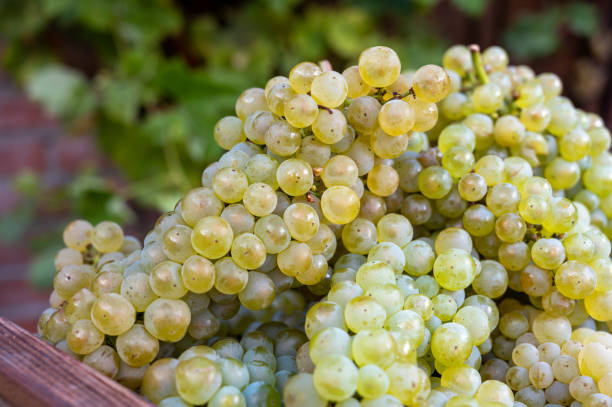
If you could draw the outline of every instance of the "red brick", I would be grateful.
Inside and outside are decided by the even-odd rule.
[[[46,114],[41,107],[22,97],[6,99],[0,103],[0,136],[4,133],[8,131],[26,127],[33,128],[48,127],[56,122]]]
[[[100,158],[99,154],[96,150],[94,142],[90,136],[81,136],[68,138],[67,136],[56,141],[54,147],[56,150],[58,164],[61,170],[72,173],[77,171],[85,167],[98,167],[100,163]]]
[[[40,172],[45,168],[45,160],[44,147],[42,139],[38,138],[27,137],[19,134],[14,134],[9,138],[0,139],[0,176],[9,176],[14,175],[26,168]]]

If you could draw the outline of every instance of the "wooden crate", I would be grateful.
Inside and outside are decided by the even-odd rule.
[[[113,406],[152,407],[152,404],[118,383],[104,376],[93,369],[53,347],[11,322],[0,317],[0,406],[39,407],[47,406],[54,407],[64,406],[69,407],[100,407]]]

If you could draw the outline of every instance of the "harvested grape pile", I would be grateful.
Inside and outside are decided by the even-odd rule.
[[[610,258],[612,230],[612,163],[610,134],[598,116],[576,109],[562,93],[562,82],[552,73],[535,74],[528,66],[510,66],[504,49],[454,46],[444,54],[443,67],[428,64],[413,72],[402,72],[398,55],[386,46],[365,49],[356,65],[335,73],[327,62],[297,64],[287,76],[273,77],[264,88],[247,89],[236,101],[236,116],[223,117],[214,128],[215,141],[228,152],[202,172],[202,185],[188,192],[170,213],[163,215],[141,244],[112,221],[92,225],[81,219],[65,227],[65,247],[56,255],[55,289],[39,323],[39,335],[52,344],[163,407],[206,405],[213,407],[263,406],[348,407],[428,406],[433,407],[612,407],[612,263]]]

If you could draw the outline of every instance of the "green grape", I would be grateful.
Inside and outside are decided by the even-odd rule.
[[[425,168],[418,176],[418,183],[419,191],[426,197],[430,199],[440,199],[450,192],[452,185],[452,178],[449,172],[443,168],[436,165]]]
[[[320,112],[312,125],[312,130],[315,137],[321,142],[327,144],[333,144],[341,141],[347,130],[347,119],[341,111],[334,109],[325,110]]]
[[[230,167],[226,168],[223,168],[218,171],[214,177],[212,187],[217,197],[223,201],[229,203],[239,202],[242,198],[248,186],[248,180],[245,174],[239,169]]]
[[[373,262],[366,262],[359,267],[355,276],[356,283],[360,285],[363,290],[366,290],[377,285],[388,284],[395,284],[395,271],[387,264],[380,261],[375,261]]]
[[[478,401],[479,405],[484,406],[486,402],[496,402],[498,406],[513,407],[515,399],[512,390],[505,384],[496,380],[487,380],[480,385],[474,397]]]
[[[302,284],[311,286],[316,284],[320,282],[324,279],[327,274],[328,268],[328,264],[326,258],[322,255],[313,255],[311,265],[305,272],[298,271],[295,276],[296,280]]]
[[[431,341],[431,351],[436,360],[446,366],[452,366],[461,365],[470,355],[473,345],[473,340],[467,328],[457,323],[446,323],[439,326],[433,333]]]
[[[266,259],[266,247],[264,243],[257,235],[250,233],[244,233],[237,236],[234,240],[231,247],[231,253],[233,261],[240,267],[247,269],[256,269],[263,265]]]
[[[414,294],[407,297],[406,298],[403,308],[407,310],[411,310],[417,312],[421,316],[424,321],[428,321],[433,315],[433,305],[431,301],[427,296],[420,294]]]
[[[279,116],[282,116],[284,112],[284,107],[288,100],[292,98],[296,94],[289,83],[285,83],[281,82],[274,85],[267,91],[265,93],[267,105],[270,111]]]
[[[380,329],[385,322],[386,314],[385,308],[373,299],[367,296],[361,296],[353,299],[346,305],[344,312],[344,316],[347,327],[354,332],[358,332],[365,329],[370,330]]]
[[[517,211],[521,196],[520,192],[514,185],[507,183],[496,184],[489,190],[486,197],[486,203],[488,207],[496,216],[500,216],[504,214]]]
[[[463,396],[473,397],[481,383],[481,376],[477,370],[467,366],[454,366],[445,369],[441,376],[441,385]]]
[[[220,216],[224,220],[230,225],[233,235],[236,236],[245,233],[253,232],[255,221],[254,217],[250,214],[242,204],[234,204],[226,206]]]
[[[282,162],[277,169],[276,176],[280,188],[287,194],[293,196],[297,196],[302,195],[309,191],[313,184],[313,175],[311,166],[305,161],[298,159],[289,159]]]
[[[393,167],[386,165],[375,165],[368,174],[367,179],[367,186],[372,193],[376,195],[386,197],[391,195],[397,188],[399,184],[399,176],[397,172]]]
[[[264,89],[258,88],[251,88],[244,91],[238,98],[235,105],[236,114],[240,119],[245,120],[249,116],[254,113],[258,111],[265,110],[266,106],[265,94]]]
[[[440,102],[440,109],[444,117],[450,120],[455,121],[461,120],[465,115],[463,109],[470,102],[465,94],[460,92],[455,92],[448,95],[445,99]]]
[[[273,214],[262,217],[255,223],[254,232],[257,237],[259,237],[265,246],[268,253],[273,254],[279,253],[287,248],[291,240],[291,238],[288,227],[280,216]]]
[[[355,130],[361,134],[371,134],[378,126],[378,122],[377,118],[380,110],[381,110],[381,105],[379,101],[373,97],[369,96],[363,96],[352,100],[346,112],[346,117],[348,122]]]
[[[289,99],[284,105],[284,116],[289,124],[294,127],[299,128],[307,127],[313,124],[319,112],[317,103],[313,97],[305,94],[298,94]],[[269,145],[267,139],[265,144]]]
[[[358,379],[358,370],[349,358],[339,355],[331,355],[322,359],[316,366],[313,375],[313,380],[314,386],[320,396],[327,400],[334,401],[340,401],[348,398],[353,395],[357,389]]]
[[[337,142],[331,145],[330,148],[332,152],[338,154],[347,152],[355,140],[355,131],[353,127],[348,124],[345,129],[341,139]]]
[[[447,322],[451,320],[457,311],[458,306],[456,300],[452,297],[446,294],[438,294],[432,298],[432,302],[434,314],[437,317],[443,322]]]
[[[472,169],[475,160],[473,154],[466,148],[462,146],[451,147],[442,157],[442,167],[448,171],[454,178],[459,178],[468,173]]]
[[[570,338],[572,330],[571,325],[567,318],[563,316],[553,316],[543,312],[537,315],[535,319],[531,322],[533,332],[540,343],[545,342],[553,342],[560,345],[565,341]]]
[[[121,288],[120,292],[123,297],[129,300],[137,312],[143,312],[152,301],[159,297],[153,290],[150,284],[150,276],[141,272],[137,272],[124,278],[121,284]]]
[[[499,323],[499,330],[506,338],[515,339],[519,337],[528,331],[529,327],[529,322],[525,316],[518,311],[514,311],[503,314]]]
[[[321,254],[329,261],[336,251],[337,243],[336,237],[334,233],[330,227],[326,224],[320,224],[319,229],[317,233],[314,237],[306,242],[306,243],[311,249],[314,255]]]
[[[168,342],[176,342],[182,339],[189,326],[191,318],[191,314],[189,308],[186,303],[180,300],[168,299],[156,299],[146,309],[144,315],[144,324],[148,332],[160,340]]]
[[[266,154],[256,154],[248,159],[248,160],[244,166],[244,172],[250,183],[264,182],[276,189],[278,186],[276,179],[276,172],[278,165],[277,161],[268,155]]]
[[[321,70],[319,66],[311,62],[301,62],[293,67],[289,75],[289,82],[294,91],[297,93],[305,94],[311,90],[311,85],[316,76],[321,75]]]
[[[323,329],[311,338],[309,345],[309,354],[314,364],[317,365],[328,356],[337,355],[348,357],[351,355],[351,341],[350,337],[346,331],[336,327],[328,327]]]
[[[272,213],[277,203],[277,197],[273,188],[265,183],[252,183],[247,189],[244,194],[243,199],[244,206],[249,212],[255,216],[261,217]]]
[[[472,69],[472,61],[471,57],[470,52],[464,45],[454,45],[444,52],[443,59],[443,64],[445,68],[450,69],[456,72],[461,76],[463,76]]]
[[[63,232],[63,240],[65,245],[69,248],[80,251],[84,251],[91,242],[91,235],[93,231],[93,226],[87,221],[79,219],[71,222],[66,226]]]
[[[475,202],[480,200],[486,196],[487,190],[487,184],[486,180],[483,176],[476,173],[467,173],[461,177],[457,185],[458,191],[461,197],[467,201],[471,202]]]
[[[280,271],[289,276],[293,277],[300,273],[306,273],[312,264],[312,257],[313,259],[312,251],[306,243],[291,241],[287,248],[280,252],[277,257],[277,263]]]
[[[356,282],[348,280],[339,281],[337,278],[334,281],[334,277],[337,277],[340,273],[336,272],[332,278],[332,286],[328,294],[328,300],[336,303],[344,308],[349,301],[354,298],[362,295],[364,291]]]
[[[518,97],[514,103],[521,108],[524,108],[535,105],[544,101],[545,97],[544,93],[543,88],[540,83],[536,80],[531,80],[521,84],[517,89]]]
[[[503,161],[500,157],[493,155],[485,155],[477,161],[474,168],[476,174],[484,178],[488,186],[494,186],[503,182],[504,178],[504,165]]]
[[[390,48],[382,46],[376,46],[367,49],[362,52],[360,56],[358,65],[360,74],[363,80],[369,85],[375,87],[385,87],[390,85],[396,80],[400,73],[401,65],[399,58],[395,52]]]
[[[330,108],[336,108],[342,104],[348,93],[348,84],[345,78],[340,73],[333,71],[326,71],[314,77],[310,89],[313,99],[320,105]]]
[[[116,222],[104,221],[97,224],[90,233],[91,243],[96,250],[103,253],[108,253],[117,251],[122,247],[124,235],[122,229]]]
[[[551,120],[547,128],[550,133],[556,136],[561,136],[572,129],[576,124],[578,119],[576,110],[570,101],[566,98],[559,96],[549,98],[546,103],[550,110],[551,114]]]
[[[175,225],[168,229],[164,235],[162,240],[164,253],[169,259],[178,262],[182,262],[195,253],[191,245],[191,239],[192,229],[183,225]]]
[[[160,263],[154,267],[149,276],[149,283],[152,290],[155,294],[163,298],[177,299],[183,297],[188,291],[183,283],[181,273],[181,264],[174,262],[168,260]]]
[[[388,209],[386,202],[382,197],[375,195],[368,191],[365,191],[360,201],[360,208],[359,217],[363,218],[376,223],[386,214]]]
[[[116,377],[118,373],[120,365],[120,360],[115,350],[111,347],[106,345],[102,345],[82,359],[83,363],[96,370],[100,373],[112,379]]]
[[[387,368],[385,371],[389,379],[389,393],[394,396],[406,405],[421,405],[425,400],[430,390],[430,384],[426,373],[414,364],[403,362],[396,362]]]
[[[133,367],[141,367],[146,365],[153,361],[157,355],[159,350],[159,341],[147,332],[142,324],[135,324],[130,330],[118,336],[116,340],[116,348],[119,355],[124,362]]]
[[[468,331],[474,345],[479,345],[485,342],[489,337],[491,330],[490,322],[486,313],[482,309],[472,305],[467,305],[458,310],[453,319],[454,323],[464,326]]]
[[[509,281],[508,273],[502,264],[493,260],[485,260],[481,262],[482,270],[472,283],[472,287],[476,293],[491,298],[497,298],[502,296],[508,288],[508,279]]]
[[[141,393],[154,403],[158,403],[167,397],[178,396],[175,381],[175,370],[179,362],[177,359],[167,358],[163,358],[154,362],[146,371],[142,379]]]
[[[326,219],[332,223],[339,224],[346,224],[354,220],[358,216],[360,204],[359,198],[353,190],[345,186],[332,186],[324,191],[321,200],[321,208]]]
[[[495,123],[493,133],[495,140],[500,146],[507,147],[518,145],[523,139],[525,135],[525,125],[514,116],[507,115],[499,118]]]
[[[521,122],[525,127],[527,131],[539,133],[544,131],[550,123],[551,117],[550,109],[544,104],[535,104],[525,108],[521,110],[520,117]]]
[[[247,407],[246,401],[244,397],[238,388],[231,386],[223,386],[216,392],[212,399],[208,402],[208,406],[213,407]]]
[[[445,98],[450,92],[451,83],[450,82],[450,78],[444,69],[436,65],[424,65],[415,72],[412,78],[412,84],[414,92],[418,98],[428,102],[435,103]]]
[[[402,160],[401,157],[396,160],[394,165],[400,176],[400,182],[399,187],[404,191],[410,193],[419,192],[418,181],[418,176],[423,168],[421,164],[415,159],[406,159]]]
[[[411,129],[414,132],[425,132],[432,129],[436,124],[438,120],[438,108],[436,104],[431,102],[427,102],[411,95],[401,99],[409,105],[413,113],[414,119],[414,123]]]
[[[503,105],[503,93],[501,88],[497,84],[490,82],[477,87],[472,95],[472,101],[476,109],[480,112],[489,114],[497,111]]]
[[[485,205],[476,204],[467,208],[464,213],[462,219],[464,228],[471,236],[485,236],[493,231],[495,227],[495,216]]]
[[[554,189],[565,189],[572,188],[580,179],[580,168],[576,162],[567,161],[560,157],[557,157],[550,162],[545,168],[545,175]]]
[[[57,294],[63,298],[70,298],[77,292],[82,289],[90,289],[92,286],[92,277],[87,270],[87,266],[77,265],[66,265],[54,276],[53,283],[54,288]]]
[[[490,325],[492,331],[497,326],[499,321],[499,311],[494,301],[487,297],[480,295],[474,295],[465,299],[465,300],[462,306],[466,307],[471,305],[479,308],[483,310],[488,316]]]
[[[437,256],[433,268],[436,281],[444,288],[450,290],[459,290],[468,287],[472,282],[476,274],[476,264],[473,258],[466,252],[460,249],[451,249]]]
[[[449,250],[456,249],[462,250],[468,253],[472,250],[472,241],[468,233],[464,230],[459,228],[451,227],[443,230],[439,233],[435,240],[434,246],[437,256],[448,252]]]
[[[219,216],[224,206],[222,202],[214,195],[214,191],[210,188],[202,187],[204,188],[196,188],[191,190],[183,197],[181,207],[181,215],[183,219],[188,226],[193,227],[202,218],[208,216]]]
[[[381,129],[387,134],[391,136],[399,136],[408,132],[413,127],[415,120],[415,115],[410,105],[403,100],[397,99],[393,99],[382,105],[379,111],[377,119]]]
[[[410,221],[412,225],[421,225],[427,222],[431,216],[432,212],[431,202],[426,198],[419,194],[411,194],[404,199],[401,210],[402,214]]]
[[[392,213],[384,216],[380,219],[377,225],[378,241],[381,242],[391,242],[401,247],[403,247],[411,241],[413,236],[413,229],[408,219],[401,215]]]
[[[537,76],[537,81],[541,84],[546,100],[557,96],[561,93],[563,85],[561,80],[556,74],[552,73],[542,73]]]
[[[597,282],[596,287],[596,291],[600,292],[604,292],[608,291],[612,289],[612,263],[609,259],[605,258],[601,258],[593,261],[590,265],[595,273]],[[568,255],[569,258],[569,252]]]
[[[120,272],[112,271],[106,271],[98,274],[94,282],[92,288],[93,293],[99,296],[103,294],[110,293],[119,293],[123,278],[122,274]]]
[[[248,272],[235,262],[235,257],[226,257],[219,260],[215,263],[215,278],[214,287],[220,292],[224,294],[236,294],[242,291],[246,287],[248,279]]]
[[[373,364],[369,364],[361,367],[358,372],[358,379],[357,392],[364,397],[370,399],[382,396],[389,389],[389,379],[383,369]]]
[[[588,135],[590,136],[591,144],[590,148],[589,155],[593,157],[596,157],[600,155],[604,152],[609,150],[611,142],[611,136],[609,130],[603,127],[598,128],[588,129]]]
[[[213,135],[216,143],[224,149],[229,150],[235,145],[246,140],[246,137],[243,131],[243,122],[239,117],[233,116],[226,116],[219,120],[215,125]]]
[[[266,275],[262,273],[251,271],[249,273],[249,277],[247,285],[239,294],[240,303],[249,310],[258,310],[267,308],[272,302],[274,300],[276,288],[273,281]]]
[[[504,243],[498,247],[498,260],[506,269],[512,272],[517,272],[523,270],[530,262],[530,247],[524,242],[520,241],[512,244]],[[510,274],[508,278],[518,278],[518,275]],[[509,279],[508,284],[512,283]]]
[[[286,224],[292,237],[299,241],[305,241],[309,240],[315,236],[319,228],[319,219],[315,210],[308,205],[300,203],[296,203],[289,206],[285,211],[283,217]]]
[[[495,231],[500,240],[507,243],[515,243],[523,240],[523,238],[526,232],[526,225],[524,220],[517,213],[504,213],[495,221]]]
[[[482,53],[482,57],[483,63],[489,67],[493,71],[503,71],[507,67],[509,58],[507,53],[502,47],[496,46],[490,46]]]
[[[362,96],[366,96],[370,92],[371,86],[366,83],[362,78],[358,66],[354,65],[349,67],[344,70],[342,74],[347,82],[348,88],[347,96],[354,99]]]
[[[372,151],[379,157],[389,159],[396,158],[402,155],[409,147],[410,142],[413,140],[415,133],[407,134],[401,134],[397,136],[391,136],[386,133],[379,127],[370,137]]]
[[[105,336],[89,319],[82,319],[73,323],[66,335],[67,344],[72,352],[81,355],[86,355],[91,353],[101,346],[103,344]]]
[[[91,307],[97,299],[96,295],[88,289],[84,288],[75,293],[65,304],[63,308],[66,320],[70,323],[73,324],[81,319],[89,319]],[[146,278],[148,283],[148,276],[142,272]]]
[[[218,367],[214,362],[202,357],[194,357],[187,360],[180,361],[176,367],[176,388],[182,399],[194,404],[204,404],[209,401],[221,386],[222,380],[222,376]]]
[[[264,137],[267,148],[273,153],[281,157],[289,156],[297,152],[301,144],[302,140],[300,133],[296,129],[286,122],[282,121],[277,121],[270,126],[266,132]]]
[[[475,113],[470,115],[464,119],[462,123],[473,131],[475,138],[475,146],[477,150],[482,150],[490,147],[493,142],[492,131],[493,133],[493,120],[487,115],[479,113]]]
[[[270,126],[276,121],[274,114],[268,111],[262,111],[256,111],[247,117],[244,123],[243,130],[245,135],[248,140],[256,144],[261,145],[265,144],[265,135]]]
[[[114,336],[122,334],[133,326],[136,316],[136,311],[130,302],[119,294],[113,293],[108,293],[100,296],[96,302],[92,305],[91,312],[91,320],[98,329],[105,334]]]
[[[528,195],[521,199],[518,207],[518,211],[522,218],[526,221],[533,224],[542,224],[547,217],[550,210],[550,206],[546,197],[539,195]]]
[[[213,287],[216,277],[216,273],[214,265],[207,259],[198,255],[194,255],[187,259],[182,265],[181,274],[182,281],[185,287],[192,292],[197,293],[206,293]]]
[[[597,282],[597,275],[589,265],[574,260],[570,260],[562,264],[555,272],[555,284],[558,290],[566,297],[573,299],[582,299],[594,292]]]
[[[591,149],[591,139],[587,132],[578,127],[561,136],[559,143],[559,150],[561,155],[565,160],[572,161],[577,161],[588,155]]]
[[[463,124],[451,124],[443,129],[438,139],[438,147],[443,155],[452,147],[460,146],[464,147],[470,151],[473,151],[475,147],[475,134],[469,127]]]
[[[63,248],[57,253],[54,259],[54,264],[56,271],[60,271],[64,266],[73,265],[79,266],[83,264],[83,258],[82,254],[78,250],[71,248]]]
[[[311,339],[322,330],[330,327],[334,327],[345,330],[345,324],[342,307],[330,301],[321,301],[310,308],[305,317],[304,330],[308,338]]]
[[[328,403],[317,392],[314,386],[313,374],[303,373],[298,373],[290,378],[285,385],[283,392],[283,401],[285,406],[290,407],[325,407]]]
[[[396,244],[391,242],[381,242],[373,247],[369,252],[367,260],[368,262],[381,261],[391,266],[396,273],[401,274],[404,268],[406,262],[404,253],[400,247]]]
[[[565,198],[551,198],[549,202],[550,204],[550,209],[544,219],[543,227],[555,233],[563,233],[567,232],[573,228],[577,221],[577,209],[571,201]]]
[[[405,256],[406,262],[404,269],[406,273],[412,276],[419,276],[427,274],[432,270],[435,259],[434,249],[428,244],[420,240],[414,240],[403,247],[403,251]]]

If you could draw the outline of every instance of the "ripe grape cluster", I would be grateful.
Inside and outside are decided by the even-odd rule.
[[[271,78],[263,88],[249,88],[236,100],[236,115],[222,118],[214,127],[214,139],[226,152],[202,172],[202,185],[189,191],[169,213],[163,215],[141,243],[112,222],[73,221],[64,231],[65,248],[58,252],[51,306],[40,315],[39,333],[45,340],[161,406],[257,407],[261,406],[352,407],[414,406],[437,407],[612,407],[612,262],[610,258],[612,230],[612,159],[610,134],[598,116],[579,110],[563,95],[561,79],[551,73],[535,74],[528,66],[509,66],[507,53],[496,45],[485,50],[457,45],[445,52],[442,66],[430,65],[404,72],[396,52],[382,45],[364,50],[357,64],[337,73],[326,63],[300,62],[288,75]]]

